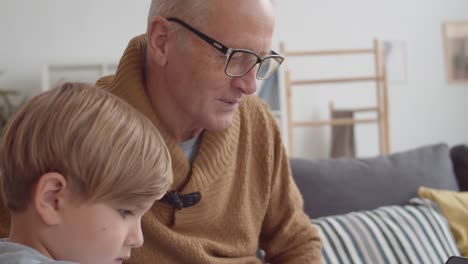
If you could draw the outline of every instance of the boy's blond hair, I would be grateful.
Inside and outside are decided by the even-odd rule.
[[[4,202],[11,211],[18,212],[25,210],[30,202],[33,187],[42,174],[56,172],[64,175],[72,192],[85,201],[93,202],[108,201],[136,201],[146,197],[164,195],[172,183],[172,173],[169,154],[163,140],[149,119],[139,113],[124,101],[101,89],[82,83],[65,83],[59,87],[39,95],[29,101],[10,119],[3,132],[0,168]]]

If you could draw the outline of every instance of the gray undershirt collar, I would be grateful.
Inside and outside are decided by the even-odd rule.
[[[196,136],[195,137],[188,140],[180,143],[179,145],[184,153],[185,156],[188,160],[191,165],[196,156],[200,143],[203,131],[202,133],[200,133]]]

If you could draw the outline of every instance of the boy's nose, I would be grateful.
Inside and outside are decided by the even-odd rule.
[[[144,239],[141,227],[141,223],[137,223],[139,224],[135,224],[128,233],[125,245],[132,248],[138,248],[142,246],[144,241]]]

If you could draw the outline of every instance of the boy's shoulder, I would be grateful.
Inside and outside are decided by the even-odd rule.
[[[0,239],[0,263],[5,264],[74,264],[76,263],[61,261],[56,261],[49,258],[41,254],[37,251],[32,248],[19,244],[10,242],[5,239]]]

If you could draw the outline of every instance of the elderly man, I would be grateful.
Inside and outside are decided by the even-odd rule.
[[[130,263],[261,263],[255,255],[258,248],[265,250],[265,260],[270,263],[321,263],[321,240],[303,210],[302,198],[292,178],[278,128],[267,106],[252,94],[256,91],[256,79],[266,79],[281,65],[283,58],[271,50],[274,19],[271,0],[153,0],[149,16],[147,34],[134,38],[129,44],[120,62],[116,75],[99,80],[97,85],[123,98],[151,119],[166,141],[172,157],[174,176],[173,190],[149,212],[143,222],[145,245],[132,256]]]

